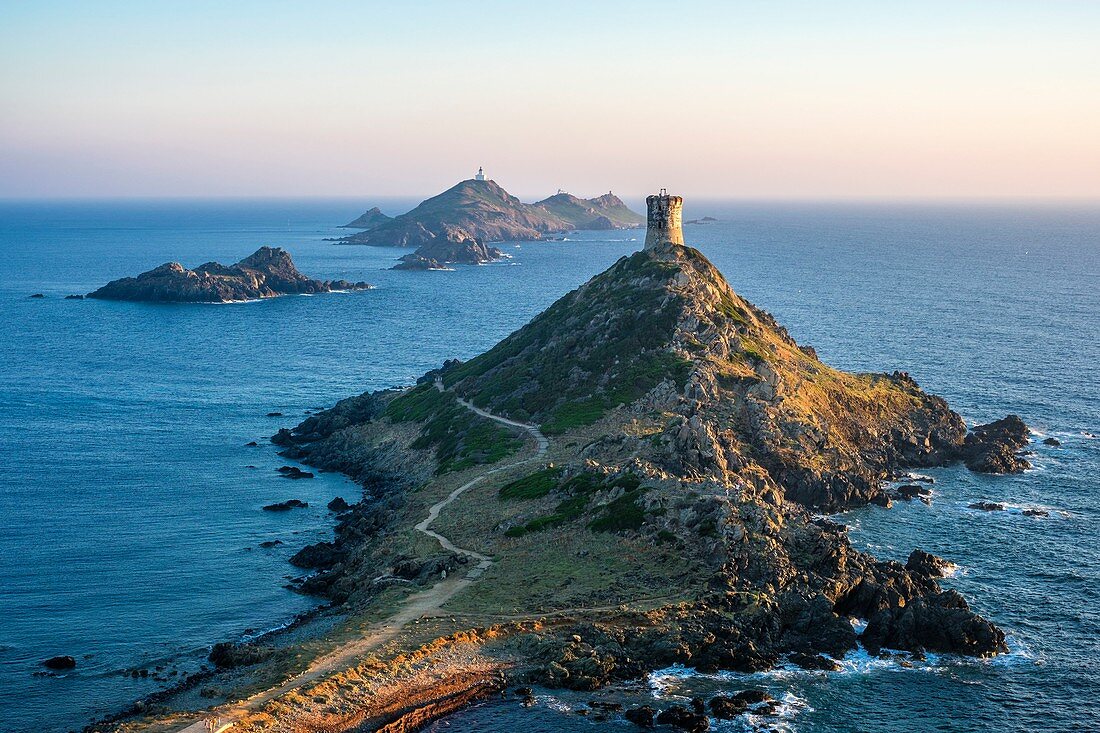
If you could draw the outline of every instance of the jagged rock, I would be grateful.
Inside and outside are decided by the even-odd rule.
[[[748,703],[743,700],[723,695],[717,695],[709,700],[708,704],[712,715],[716,718],[723,720],[728,720],[733,719],[744,713],[748,710]]]
[[[706,716],[678,705],[673,705],[657,715],[655,722],[692,733],[705,733],[709,728],[709,721]]]
[[[799,652],[795,652],[788,656],[790,661],[802,669],[820,671],[837,671],[842,668],[837,662],[823,655],[817,654],[810,654]]]
[[[968,505],[968,508],[986,511],[1003,511],[1006,507],[1003,503],[983,501],[978,501]]]
[[[28,297],[31,299],[44,299],[45,295],[41,293],[35,293],[31,295]]]
[[[128,277],[113,281],[91,293],[86,297],[115,300],[159,302],[226,302],[262,299],[288,294],[322,293],[337,290],[355,290],[370,289],[370,285],[364,282],[322,281],[311,279],[299,272],[287,252],[281,248],[261,247],[255,253],[231,266],[210,262],[190,270],[177,263],[167,263],[136,277]]]
[[[1030,463],[1018,454],[1027,444],[1030,432],[1025,423],[1016,415],[1012,414],[994,422],[977,426],[966,437],[965,442],[960,451],[968,468],[976,472],[1004,474],[1021,472],[1030,467]]]
[[[1023,515],[1033,517],[1046,517],[1050,515],[1048,511],[1036,508],[1028,508],[1023,510]]]
[[[952,566],[952,563],[934,555],[918,549],[914,549],[908,558],[905,566],[907,570],[930,577],[945,577]]]
[[[657,712],[652,706],[644,705],[627,710],[624,714],[625,719],[639,727],[646,728],[650,728],[654,727],[655,716]]]
[[[1061,442],[1056,438],[1052,437],[1048,437],[1043,440],[1043,444],[1050,446],[1057,447],[1061,446]]]
[[[275,539],[277,540],[272,540],[260,542],[258,546],[262,548],[270,548],[281,545],[283,544],[281,540]]]
[[[290,558],[289,562],[294,566],[305,569],[327,569],[331,568],[343,560],[344,554],[331,542],[320,542],[303,548]]]
[[[209,661],[219,668],[226,669],[252,665],[267,660],[274,652],[274,648],[248,643],[222,642],[214,645],[208,657]]]
[[[346,511],[351,508],[347,501],[338,496],[328,503],[327,507],[329,510],[337,513]]]
[[[464,231],[456,229],[448,229],[445,236],[439,237],[428,243],[423,244],[414,252],[401,258],[400,262],[391,269],[398,270],[433,270],[444,269],[447,264],[481,264],[499,261],[503,256],[503,252],[496,247],[488,246],[478,239],[474,238]]]
[[[86,296],[79,294],[71,294],[65,296],[64,300],[83,300]]]
[[[895,498],[901,499],[907,501],[917,498],[923,500],[929,498],[932,494],[931,490],[917,484],[905,484],[897,487],[894,492]]]
[[[1007,651],[1004,633],[994,625],[971,612],[964,598],[952,589],[935,595],[918,597],[903,607],[883,610],[869,618],[867,627],[860,640],[871,653],[876,654],[884,647],[895,649],[953,653],[984,657]]]

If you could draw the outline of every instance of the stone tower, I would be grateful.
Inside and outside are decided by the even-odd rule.
[[[665,189],[661,189],[659,194],[647,196],[647,231],[644,249],[651,249],[661,245],[669,244],[674,245],[684,245],[682,230],[682,197],[669,195]]]

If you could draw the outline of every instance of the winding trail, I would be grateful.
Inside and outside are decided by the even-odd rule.
[[[492,564],[491,558],[472,550],[456,546],[450,539],[430,528],[440,512],[468,490],[491,475],[542,459],[548,450],[549,442],[536,425],[514,421],[481,409],[455,395],[456,401],[480,416],[511,427],[525,430],[535,441],[538,452],[533,456],[485,471],[452,491],[448,496],[430,507],[428,515],[415,526],[416,530],[438,541],[443,548],[476,561],[476,565],[463,576],[457,574],[441,580],[430,588],[409,597],[397,612],[385,620],[373,625],[365,635],[315,659],[305,671],[286,680],[283,684],[257,693],[225,708],[215,716],[207,717],[180,729],[178,733],[221,733],[233,727],[235,719],[278,697],[351,665],[358,657],[396,638],[408,623],[437,611],[454,596],[474,583]],[[441,379],[436,378],[435,387],[441,392],[446,392]]]

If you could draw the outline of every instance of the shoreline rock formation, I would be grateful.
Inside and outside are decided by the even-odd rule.
[[[307,294],[370,289],[371,285],[365,282],[325,281],[311,279],[297,270],[288,252],[282,249],[263,246],[251,255],[230,266],[211,261],[190,270],[177,263],[167,263],[137,276],[115,280],[89,294],[89,298],[148,302],[205,303],[221,303],[262,299],[291,294]]]
[[[860,506],[882,498],[884,482],[916,468],[1020,449],[1021,423],[1011,417],[972,432],[942,398],[925,393],[907,373],[851,374],[827,366],[765,312],[737,295],[703,254],[683,244],[678,196],[651,196],[646,246],[566,295],[490,350],[466,362],[449,361],[408,389],[366,393],[342,401],[271,438],[290,459],[347,475],[364,486],[364,499],[339,514],[334,539],[302,548],[291,562],[313,573],[298,580],[296,589],[326,597],[352,614],[368,615],[399,597],[420,599],[450,577],[467,583],[431,622],[434,636],[422,633],[317,686],[317,704],[309,688],[262,711],[264,725],[293,720],[300,730],[356,730],[366,721],[423,723],[506,683],[591,690],[679,663],[706,672],[767,670],[785,660],[826,673],[860,645],[873,654],[937,652],[985,657],[1008,651],[1003,631],[940,582],[949,563],[914,547],[906,563],[880,560],[851,546],[846,527],[816,513]],[[632,711],[630,719],[702,726],[709,708],[701,699],[689,708]],[[750,692],[710,702],[711,715],[735,717],[770,700]],[[535,453],[500,420],[548,438],[547,454]],[[428,514],[444,543],[425,542],[419,530]],[[455,547],[473,548],[492,565],[472,570],[469,553]]]

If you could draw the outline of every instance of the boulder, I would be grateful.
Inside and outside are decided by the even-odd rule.
[[[654,727],[656,711],[652,706],[644,705],[627,710],[624,714],[625,719],[639,727],[646,728],[650,728]]]
[[[789,660],[797,666],[805,670],[822,671],[838,671],[842,668],[835,660],[820,654],[814,654],[808,653],[796,652],[789,655]]]
[[[309,503],[296,499],[293,499],[264,506],[263,511],[286,511],[295,508],[307,508]]]
[[[41,663],[48,669],[56,671],[61,671],[74,669],[77,665],[75,658],[68,655],[60,655],[45,660]]]
[[[1006,508],[1003,503],[982,501],[969,503],[968,508],[985,511],[1002,511]]]
[[[303,548],[290,558],[289,562],[294,566],[305,569],[328,569],[342,561],[344,554],[331,542],[320,542]]]
[[[692,733],[705,733],[709,728],[709,721],[706,716],[678,705],[674,705],[657,715],[655,722]]]
[[[1057,447],[1061,446],[1061,442],[1056,438],[1052,437],[1049,437],[1043,440],[1043,442],[1046,445],[1050,446]]]
[[[746,712],[748,708],[748,703],[743,700],[735,698],[731,696],[718,695],[710,699],[708,704],[712,715],[716,718],[724,720],[730,720]]]
[[[301,470],[300,468],[293,466],[283,466],[276,470],[285,478],[292,479],[311,479],[315,477],[313,473]]]
[[[351,507],[343,498],[338,496],[328,503],[327,507],[329,510],[337,513],[349,510]]]

